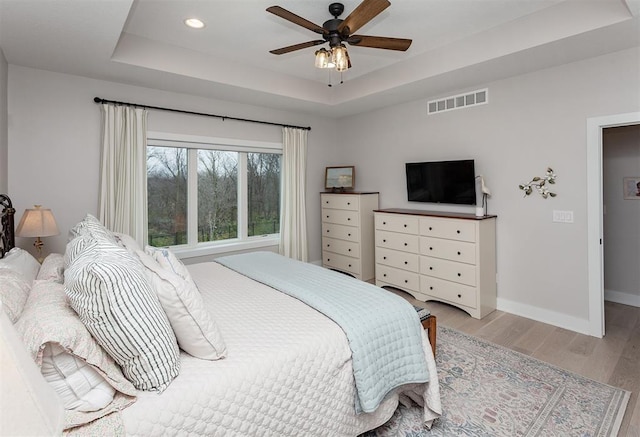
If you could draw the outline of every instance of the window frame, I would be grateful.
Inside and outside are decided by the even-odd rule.
[[[248,237],[248,212],[247,153],[270,153],[282,155],[283,151],[283,143],[181,134],[154,131],[147,131],[147,147],[174,147],[187,149],[187,160],[188,164],[187,179],[187,244],[173,246],[169,246],[174,253],[180,258],[186,258],[219,254],[243,250],[248,250],[278,245],[280,240],[280,233],[255,236]],[[238,195],[237,238],[216,241],[198,242],[198,155],[198,150],[214,150],[238,152]],[[282,197],[282,184],[279,192]]]

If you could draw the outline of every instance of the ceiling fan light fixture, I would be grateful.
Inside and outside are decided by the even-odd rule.
[[[332,48],[332,61],[335,65],[336,70],[340,72],[348,70],[351,66],[351,65],[347,49],[342,43]]]
[[[336,66],[332,63],[331,56],[331,52],[324,48],[321,48],[315,52],[315,67],[324,69],[327,68],[332,68]]]

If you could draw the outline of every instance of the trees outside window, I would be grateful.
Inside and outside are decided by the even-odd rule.
[[[255,151],[254,147],[245,152],[236,146],[231,149],[179,147],[153,144],[150,140],[147,150],[148,198],[148,244],[154,246],[195,246],[207,243],[241,241],[254,237],[279,233],[280,219],[281,153]]]

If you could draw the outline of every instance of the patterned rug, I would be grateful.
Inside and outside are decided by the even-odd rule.
[[[597,382],[505,348],[445,327],[438,327],[437,358],[443,414],[435,423],[430,432],[421,426],[421,408],[399,406],[391,420],[381,427],[362,435],[367,437],[400,436],[410,437],[427,436],[485,436],[490,437],[545,436],[616,436],[630,396],[629,392]]]

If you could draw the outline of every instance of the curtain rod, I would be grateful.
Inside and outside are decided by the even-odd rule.
[[[257,120],[248,119],[205,113],[182,110],[170,108],[145,105],[140,104],[108,100],[96,97],[93,99],[95,103],[111,103],[117,105],[137,107],[181,113],[219,118],[223,120],[227,119],[237,121],[285,127],[301,129],[310,131],[312,127],[307,127],[283,124],[279,123]]]

